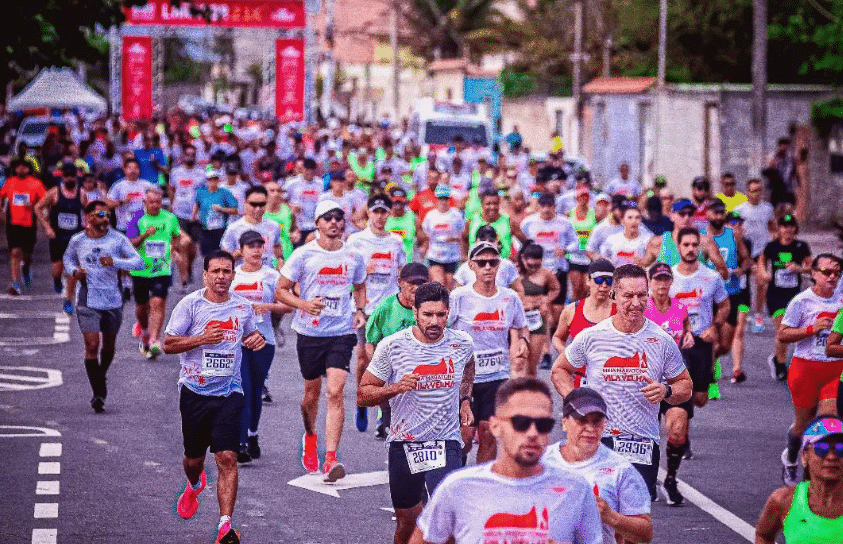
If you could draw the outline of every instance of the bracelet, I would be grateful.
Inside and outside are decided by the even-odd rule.
[[[468,401],[470,404],[472,401],[472,397],[468,396],[464,396],[460,398],[460,400],[459,404],[461,405],[463,401]]]
[[[809,335],[807,336],[812,336],[815,334],[814,330],[813,325],[810,325],[806,327],[806,333]]]

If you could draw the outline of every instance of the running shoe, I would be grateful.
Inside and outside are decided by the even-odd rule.
[[[258,442],[258,435],[248,436],[248,452],[253,460],[261,458],[261,449]]]
[[[708,392],[708,396],[709,400],[721,400],[721,394],[719,389],[719,385],[715,382],[710,384]]]
[[[31,288],[32,284],[31,266],[26,264],[22,265],[22,276],[24,287]]]
[[[157,359],[162,353],[162,348],[160,342],[155,342],[150,345],[147,355],[147,358],[153,360]]]
[[[719,381],[720,378],[721,380],[722,374],[722,368],[720,364],[720,358],[718,357],[715,361],[713,369],[713,378],[715,382]]]
[[[54,278],[53,280],[55,293],[61,293],[63,288],[62,282],[61,278]]]
[[[232,528],[229,520],[224,523],[219,527],[217,537],[214,544],[240,544],[240,533]]]
[[[22,295],[20,286],[17,282],[13,282],[8,289],[8,293],[13,296],[18,296]]]
[[[309,435],[305,433],[302,438],[302,455],[301,462],[304,469],[309,473],[317,473],[319,470],[319,461],[317,447],[317,434]]]
[[[539,369],[546,369],[544,370],[550,369],[552,365],[552,361],[551,356],[550,354],[544,354],[541,360],[539,365]]]
[[[134,325],[133,324],[132,333],[133,337],[138,338],[142,337],[143,331],[143,330],[139,322],[136,321]]]
[[[757,315],[756,314],[755,319],[753,326],[753,332],[755,333],[759,333],[764,332],[765,328],[764,324],[763,323],[763,319],[761,315]]]
[[[323,468],[323,481],[327,483],[333,483],[342,478],[345,477],[346,473],[344,465],[335,458],[325,461]]]
[[[374,434],[375,439],[380,440],[386,440],[387,436],[386,426],[382,422],[377,425],[376,430]]]
[[[356,413],[356,427],[359,432],[365,432],[368,427],[368,410],[366,407],[362,407],[358,406]]]
[[[735,371],[730,381],[733,384],[737,384],[745,382],[747,378],[746,374],[742,371]]]
[[[275,330],[276,349],[280,348],[284,346],[286,342],[286,337],[284,329],[278,325]]]
[[[693,460],[694,456],[693,452],[690,447],[687,447],[685,452],[683,455],[683,460]]]
[[[263,387],[262,396],[262,402],[269,404],[271,404],[273,401],[272,397],[269,391],[268,386],[264,385]]]
[[[146,358],[148,358],[149,348],[150,347],[146,345],[142,339],[140,341],[139,339],[138,347],[140,354]]]
[[[775,360],[775,355],[771,354],[767,359],[768,366],[770,370],[771,376],[775,380],[782,382],[787,379],[787,369],[786,365]]]
[[[104,398],[96,396],[91,399],[90,403],[92,407],[96,413],[100,413],[104,412]]]
[[[63,312],[68,315],[72,315],[74,311],[74,308],[72,302],[66,299],[63,303]]]
[[[684,498],[678,489],[678,481],[674,478],[666,478],[663,483],[663,487],[666,503],[671,506],[680,506],[684,503]]]
[[[237,463],[246,463],[251,462],[252,458],[249,452],[249,445],[246,443],[240,443],[239,450],[237,454]]]
[[[176,507],[178,515],[183,519],[191,519],[198,509],[198,495],[205,489],[207,481],[204,469],[200,476],[200,485],[199,489],[194,490],[189,482],[187,483],[184,491],[178,498]]]
[[[799,483],[797,477],[797,471],[798,467],[797,463],[790,463],[788,456],[788,451],[786,447],[781,454],[782,470],[782,480],[785,485],[791,487],[795,486]]]

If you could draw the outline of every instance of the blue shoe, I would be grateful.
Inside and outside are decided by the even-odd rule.
[[[8,289],[8,293],[13,296],[20,296],[21,294],[21,290],[20,286],[17,282],[13,282]]]
[[[31,288],[32,284],[31,267],[26,265],[22,266],[22,275],[23,283],[25,288]]]
[[[64,313],[68,315],[72,315],[74,310],[73,304],[69,300],[65,300],[63,303],[63,309]]]
[[[366,407],[357,407],[356,420],[356,427],[359,432],[365,432],[368,427],[368,411]]]

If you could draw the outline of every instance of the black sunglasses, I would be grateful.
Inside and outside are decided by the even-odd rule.
[[[474,259],[474,261],[478,267],[482,268],[487,267],[496,267],[500,264],[500,259]]]
[[[831,450],[833,445],[833,448],[837,457],[843,459],[843,442],[837,442],[832,445],[831,443],[825,442],[820,441],[813,444],[813,450],[816,455],[823,458],[826,457]]]
[[[839,269],[816,268],[815,268],[814,270],[822,274],[827,277],[830,277],[834,275],[839,277],[841,274],[841,270]]]
[[[603,285],[604,283],[608,286],[612,286],[613,282],[613,278],[610,276],[606,276],[603,275],[599,276],[591,276],[592,281],[597,285]]]
[[[267,203],[266,201],[256,201],[258,202],[252,201],[247,201],[248,204],[253,207],[264,207],[268,204]]]
[[[402,280],[409,284],[415,286],[419,286],[429,282],[427,281],[429,280],[421,279],[417,279],[413,280]]]
[[[501,418],[509,420],[514,430],[518,432],[527,432],[534,423],[537,431],[541,434],[547,434],[551,432],[555,424],[555,420],[551,417],[545,417],[535,418],[523,415],[514,415],[508,418]]]
[[[325,214],[320,217],[329,223],[332,219],[338,222],[344,220],[344,212],[340,211],[333,211]]]
[[[94,213],[95,217],[101,218],[105,218],[110,216],[110,212],[106,211],[100,211],[98,212]]]
[[[681,217],[690,217],[694,215],[694,212],[692,211],[681,211],[676,213]]]

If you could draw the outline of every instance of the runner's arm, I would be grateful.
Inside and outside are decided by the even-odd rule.
[[[706,255],[716,270],[724,280],[728,280],[730,275],[729,270],[720,252],[719,248],[714,241],[713,238],[708,235],[702,235],[705,246],[704,248]]]
[[[163,351],[167,354],[177,354],[189,351],[210,343],[217,343],[208,341],[208,330],[200,335],[188,336],[177,336],[165,334],[163,346]]]
[[[125,238],[119,249],[120,257],[113,257],[113,267],[123,270],[143,270],[145,266],[144,260],[132,245],[128,238]]]
[[[417,526],[414,531],[408,544],[436,544],[425,540],[424,539],[421,529]],[[452,535],[444,544],[455,544],[455,539]]]
[[[602,521],[613,528],[617,533],[626,537],[626,541],[646,543],[651,542],[653,535],[653,523],[650,514],[630,515],[624,515],[614,510],[606,504],[604,508],[605,500],[598,498],[598,501],[602,500],[604,504],[598,503]]]
[[[464,368],[460,385],[460,399],[467,397],[471,397],[475,376],[475,362],[473,354]]]
[[[843,335],[835,331],[831,331],[827,339],[825,350],[826,356],[838,359],[843,359],[843,345],[841,345],[841,340],[843,340]]]
[[[563,349],[557,359],[554,363],[551,370],[551,380],[558,393],[564,397],[574,389],[574,380],[573,376],[575,372],[575,368],[568,362],[566,351]]]
[[[382,380],[367,370],[364,373],[360,383],[357,389],[357,405],[363,407],[374,407],[398,395],[415,388],[415,383],[419,377],[414,374],[408,374],[403,377],[401,381],[388,385]]]
[[[51,206],[55,205],[54,199],[55,201],[57,198],[59,188],[55,187],[49,190],[44,198],[38,200],[33,207],[36,218],[43,228],[45,233],[50,233],[52,231],[46,211],[47,212]]]
[[[783,520],[787,514],[788,508],[792,500],[793,493],[795,488],[785,488],[776,489],[770,496],[761,513],[756,527],[755,538],[755,544],[776,544],[776,537],[781,531],[783,527]]]
[[[640,261],[641,266],[646,269],[656,261],[661,248],[662,236],[653,236],[648,242],[643,256]]]
[[[678,376],[666,380],[672,389],[672,393],[669,399],[664,399],[667,403],[674,405],[678,405],[690,399],[692,395],[693,383],[689,372],[686,368]]]
[[[561,353],[564,351],[566,342],[569,336],[569,332],[570,322],[572,321],[575,303],[570,303],[564,307],[560,315],[558,326],[552,337],[552,344],[554,348]]]

